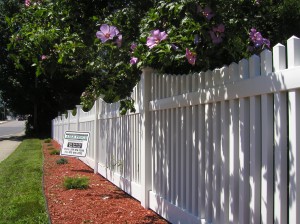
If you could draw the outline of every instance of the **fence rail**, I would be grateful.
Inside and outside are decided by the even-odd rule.
[[[273,52],[266,50],[260,54],[212,71],[183,75],[158,74],[150,69],[144,69],[139,83],[135,88],[132,95],[136,103],[137,112],[121,116],[118,111],[119,103],[108,104],[98,99],[91,111],[84,113],[79,105],[75,117],[68,110],[68,116],[62,115],[53,120],[53,138],[62,144],[64,131],[71,130],[90,131],[91,139],[87,157],[82,160],[92,167],[99,173],[139,200],[144,207],[150,208],[173,223],[300,223],[300,77],[300,39],[293,36],[287,42],[287,48],[280,44],[274,45]]]

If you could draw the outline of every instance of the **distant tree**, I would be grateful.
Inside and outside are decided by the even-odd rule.
[[[63,18],[58,16],[60,13],[59,6],[53,7],[49,10],[42,7],[36,2],[30,2],[35,9],[27,10],[29,7],[22,2],[14,1],[4,1],[1,10],[1,34],[4,34],[0,37],[1,45],[1,58],[3,58],[0,63],[0,87],[3,99],[9,108],[19,114],[29,114],[32,119],[29,120],[28,131],[32,131],[38,133],[50,133],[51,119],[57,116],[58,111],[63,112],[74,107],[74,105],[80,103],[80,96],[84,89],[88,84],[90,80],[89,74],[81,71],[79,63],[69,60],[68,56],[73,57],[70,55],[64,56],[65,51],[72,51],[75,46],[74,54],[80,57],[84,57],[84,53],[79,51],[82,45],[78,46],[72,43],[72,38],[76,39],[76,33],[71,33],[69,37],[60,36],[55,39],[57,31],[62,36],[66,29],[70,31],[71,27],[66,28],[63,23],[64,17],[71,24],[76,15],[72,12],[72,18],[68,18],[68,12],[64,11]],[[60,22],[52,25],[50,21],[54,12]],[[51,46],[61,53],[53,56]],[[80,33],[84,35],[84,31],[80,30]],[[49,0],[49,7],[52,6]],[[43,35],[48,31],[47,35]]]

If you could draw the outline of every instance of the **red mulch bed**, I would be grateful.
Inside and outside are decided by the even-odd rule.
[[[151,210],[143,208],[139,202],[121,190],[99,174],[94,174],[93,170],[81,161],[79,159],[68,157],[68,164],[59,165],[55,162],[62,157],[58,155],[50,155],[51,148],[59,149],[60,147],[54,140],[50,143],[43,143],[44,161],[44,188],[50,216],[52,224],[72,224],[95,223],[169,223]],[[74,177],[77,176],[87,176],[89,179],[89,188],[85,190],[65,189],[63,185],[64,177]]]

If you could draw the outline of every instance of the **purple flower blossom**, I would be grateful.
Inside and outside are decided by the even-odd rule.
[[[210,35],[212,40],[214,44],[218,44],[222,42],[223,41],[222,37],[224,37],[225,26],[223,24],[219,24],[217,27],[213,27],[212,31],[210,31]]]
[[[160,43],[161,41],[166,39],[168,35],[167,35],[165,31],[160,32],[160,30],[152,30],[151,33],[152,36],[151,36],[147,38],[147,42],[146,45],[151,49]]]
[[[31,2],[30,0],[25,0],[25,6],[28,7],[30,6]]]
[[[256,48],[260,47],[264,45],[268,47],[269,49],[270,47],[270,41],[268,39],[264,38],[263,37],[260,32],[256,32],[258,31],[254,28],[253,27],[250,31],[249,35],[250,39],[253,43]]]
[[[137,63],[138,62],[138,58],[134,57],[133,56],[130,60],[130,64],[132,65]]]
[[[195,65],[196,59],[196,53],[192,52],[187,48],[186,49],[186,57],[189,63],[193,65]]]
[[[103,24],[102,26],[101,24],[100,31],[97,31],[96,35],[98,39],[100,39],[102,42],[103,43],[110,39],[112,40],[113,38],[119,34],[119,30],[114,26],[110,26],[106,24]],[[121,38],[122,40],[122,37]]]
[[[263,38],[260,32],[257,32],[256,29],[252,28],[250,31],[250,34],[249,35],[251,40],[256,47],[258,47],[262,45],[263,43]]]
[[[132,51],[132,52],[136,49],[137,45],[136,43],[132,43],[130,47]]]

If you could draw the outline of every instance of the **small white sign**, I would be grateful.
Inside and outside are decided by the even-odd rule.
[[[86,155],[88,145],[89,141],[90,133],[88,132],[80,132],[70,131],[66,131],[64,136],[64,140],[62,149],[60,155],[64,156],[81,157],[85,157]]]

